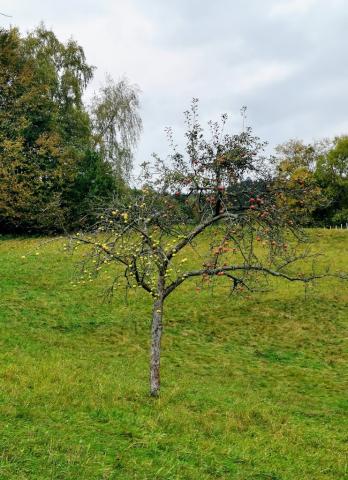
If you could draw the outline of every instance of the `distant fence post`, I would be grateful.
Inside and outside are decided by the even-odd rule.
[[[339,225],[330,225],[323,228],[327,228],[331,230],[332,229],[337,229],[335,230],[339,229],[343,230],[344,229],[348,230],[348,222],[344,223],[346,224],[342,223]]]

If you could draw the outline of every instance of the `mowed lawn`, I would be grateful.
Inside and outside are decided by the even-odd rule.
[[[148,397],[148,360],[151,301],[144,292],[131,292],[126,303],[122,291],[109,303],[102,301],[107,279],[73,286],[79,254],[72,256],[64,252],[61,240],[39,247],[40,239],[0,239],[0,480],[116,479],[187,480],[227,479],[250,480],[339,480],[348,479],[347,452],[348,428],[347,363],[348,283],[330,279],[304,291],[300,285],[273,281],[272,291],[245,297],[228,296],[223,287],[210,291],[196,292],[195,282],[187,282],[170,297],[166,305],[163,348],[161,397],[156,401]],[[317,230],[309,232],[326,257],[320,261],[337,270],[348,270],[348,231]]]

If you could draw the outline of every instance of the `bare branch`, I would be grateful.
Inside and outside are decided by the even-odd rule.
[[[348,279],[347,275],[341,274],[332,274],[328,273],[320,274],[315,274],[307,276],[292,276],[279,271],[262,266],[246,265],[237,265],[235,266],[224,266],[212,269],[204,269],[185,272],[182,276],[170,284],[165,290],[165,297],[166,297],[181,284],[190,277],[194,277],[206,275],[211,277],[220,275],[222,276],[227,272],[237,271],[256,272],[263,273],[271,276],[285,279],[292,282],[298,282],[307,283],[319,279],[331,277],[331,278]],[[239,278],[237,281],[241,281]]]

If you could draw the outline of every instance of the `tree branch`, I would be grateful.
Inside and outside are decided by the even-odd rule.
[[[306,277],[298,276],[292,276],[266,267],[249,265],[238,265],[234,266],[223,266],[218,268],[210,269],[193,270],[185,273],[180,277],[169,285],[165,290],[165,298],[182,283],[188,278],[205,275],[210,276],[215,276],[220,274],[224,274],[228,272],[241,271],[251,271],[263,273],[271,276],[285,279],[289,281],[308,283],[314,280],[329,277],[344,279],[348,279],[348,276],[336,274],[329,274],[329,273],[318,275],[311,275]]]
[[[237,218],[237,214],[233,214],[226,212],[219,215],[210,218],[204,222],[200,224],[172,248],[166,252],[166,256],[169,261],[173,256],[175,254],[183,248],[208,227],[212,225],[225,218]]]

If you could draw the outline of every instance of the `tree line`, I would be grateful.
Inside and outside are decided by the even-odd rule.
[[[52,233],[80,229],[95,223],[98,211],[108,206],[115,197],[126,197],[137,194],[129,186],[135,148],[142,129],[138,88],[124,79],[117,82],[109,77],[87,106],[82,97],[93,76],[94,68],[87,63],[83,49],[73,39],[62,44],[53,32],[41,25],[24,36],[16,28],[0,29],[0,231],[12,233]],[[273,170],[273,180],[287,187],[278,202],[287,202],[305,225],[332,225],[348,222],[348,135],[307,144],[300,140],[291,140],[277,147],[269,165]],[[258,190],[257,182],[251,177],[223,187],[231,191],[241,189]],[[298,186],[305,187],[306,194],[300,198],[296,193]],[[179,202],[181,192],[174,192]],[[183,200],[182,209],[188,209]]]

